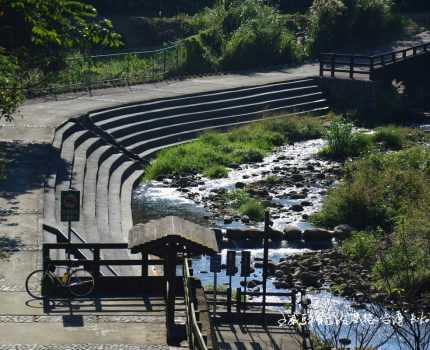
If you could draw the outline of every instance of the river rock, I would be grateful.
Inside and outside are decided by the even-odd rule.
[[[238,241],[243,240],[261,240],[263,237],[263,232],[259,230],[255,229],[247,229],[243,230],[239,229],[227,229],[226,233],[226,237],[232,240]]]
[[[235,188],[240,189],[241,189],[245,188],[246,184],[242,182],[238,182],[235,184]]]
[[[281,241],[284,237],[284,233],[281,231],[271,228],[269,228],[269,235],[270,239],[278,241]],[[272,217],[273,218],[274,218],[273,214]]]
[[[288,241],[302,240],[302,232],[296,225],[292,224],[288,224],[285,228],[284,231],[285,239]]]
[[[331,239],[333,237],[333,233],[332,231],[320,228],[314,228],[312,229],[308,229],[304,231],[303,236],[306,241],[310,241],[327,240]]]
[[[334,234],[336,238],[344,239],[350,236],[352,232],[352,227],[346,224],[341,224],[343,225],[339,225],[334,228]]]
[[[230,216],[226,216],[223,218],[224,224],[231,224],[233,222],[233,218]]]
[[[290,210],[297,212],[303,211],[304,209],[301,205],[297,204],[293,205],[290,208]]]

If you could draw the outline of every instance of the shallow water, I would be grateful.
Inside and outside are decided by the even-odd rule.
[[[227,178],[213,180],[202,177],[203,185],[187,188],[187,192],[182,192],[170,186],[168,181],[163,182],[153,181],[142,185],[135,189],[132,203],[134,223],[144,222],[148,220],[170,215],[177,215],[194,222],[224,229],[250,227],[237,220],[227,226],[220,217],[215,217],[207,208],[211,204],[204,199],[215,189],[233,189],[237,182],[249,183],[261,180],[268,175],[278,173],[280,168],[299,168],[301,172],[308,165],[316,165],[317,170],[323,172],[331,163],[323,161],[316,160],[314,156],[325,144],[323,140],[312,140],[282,147],[259,163],[243,165],[238,169],[231,170]],[[321,207],[326,190],[336,183],[322,181],[309,183],[306,187],[309,193],[306,199],[314,205],[304,208],[304,212],[276,211],[278,217],[274,219],[274,228],[281,230],[289,223],[293,223],[303,229],[313,226],[301,218],[303,214],[309,215],[315,212]],[[327,292],[313,292],[308,295],[312,301],[311,311],[314,321],[318,319],[320,315],[331,315],[334,319],[339,313],[356,312],[350,308],[351,302],[343,298],[335,296]],[[327,247],[305,245],[304,242],[293,245],[283,241],[280,246],[270,248],[269,258],[276,264],[280,259],[296,254],[302,254],[312,250],[323,249]],[[213,274],[209,273],[209,257],[201,257],[193,259],[193,265],[195,273],[202,281],[204,285],[213,285]],[[274,194],[274,202],[278,203],[285,207],[298,203],[304,200],[278,199],[285,193],[303,189],[293,185],[283,188],[281,192]],[[372,344],[376,346],[382,338],[386,337],[387,327],[379,329]],[[402,350],[396,343],[392,341],[378,348],[384,350]],[[263,257],[263,247],[255,249],[246,249],[251,251],[252,259]],[[218,276],[218,285],[227,284],[228,278],[223,270]],[[311,323],[313,330],[320,329],[324,333],[329,333],[333,327],[327,326],[322,327]],[[262,269],[256,269],[249,279],[262,280]],[[268,278],[267,291],[286,291],[275,288],[273,284],[274,278]],[[349,327],[342,327],[342,334],[355,342],[354,335],[347,332]],[[232,278],[232,288],[239,287],[241,279],[238,275]],[[237,266],[240,266],[240,252],[244,249],[237,247]],[[222,257],[222,263],[225,263],[227,249],[223,249],[221,253]],[[263,223],[255,223],[253,227],[262,228]],[[193,193],[193,200],[187,197]],[[277,299],[270,296],[269,300]]]

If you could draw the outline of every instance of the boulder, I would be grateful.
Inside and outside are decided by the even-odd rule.
[[[228,239],[236,241],[245,240],[260,240],[264,237],[264,233],[262,231],[255,229],[243,229],[245,230],[237,229],[227,229],[225,235]]]
[[[353,229],[350,225],[344,224],[340,225],[339,225],[334,228],[334,233],[335,237],[341,239],[348,238],[351,234]]]
[[[303,211],[304,210],[302,206],[298,204],[294,204],[296,205],[292,205],[290,208],[290,210],[297,212]]]
[[[320,228],[312,228],[314,229],[309,229],[305,230],[303,234],[304,240],[308,241],[329,240],[333,238],[333,233],[332,231]]]
[[[284,230],[285,239],[288,241],[302,240],[302,232],[297,226],[292,224],[288,224]]]
[[[245,188],[246,184],[242,182],[238,182],[235,184],[235,188],[240,189],[241,189]]]
[[[284,238],[284,233],[281,231],[271,228],[269,228],[269,236],[271,240],[280,241]],[[273,216],[272,217],[273,219]]]

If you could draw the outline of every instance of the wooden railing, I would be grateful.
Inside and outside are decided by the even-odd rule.
[[[148,266],[157,266],[164,265],[165,261],[156,259],[152,260],[147,259],[147,256],[143,254],[141,259],[102,259],[102,250],[125,250],[130,251],[127,243],[57,243],[53,244],[44,244],[42,249],[43,259],[43,269],[47,270],[49,266],[62,267],[71,267],[82,266],[89,271],[91,271],[95,278],[101,277],[100,266],[142,266],[142,276],[147,275],[147,270]],[[84,256],[86,257],[80,256],[80,258],[71,260],[67,259],[62,260],[56,259],[51,259],[50,254],[51,250],[63,250],[72,253],[83,250],[89,251],[92,253],[92,257]]]
[[[227,312],[231,313],[233,308],[235,308],[237,313],[241,313],[248,308],[253,308],[263,306],[263,302],[249,301],[249,297],[263,297],[263,292],[255,292],[245,291],[240,288],[236,289],[235,297],[233,298],[232,292],[229,288],[226,290],[217,291],[216,294],[223,299],[215,301],[212,298],[207,301],[211,305],[217,305],[226,306]],[[267,292],[265,296],[289,297],[291,301],[267,302],[264,304],[267,306],[289,306],[291,309],[291,313],[295,313],[297,309],[297,295],[298,291],[294,290],[290,292]],[[216,293],[212,290],[207,290],[206,292],[209,296],[213,296]]]
[[[322,53],[320,56],[320,76],[323,77],[325,72],[330,72],[330,77],[335,77],[337,73],[344,73],[348,74],[350,79],[354,79],[354,75],[367,75],[371,77],[373,72],[388,65],[401,62],[416,56],[425,54],[430,51],[430,43],[423,44],[408,48],[371,56],[365,55],[342,54],[332,53]]]
[[[189,347],[192,350],[209,350],[217,348],[216,342],[208,338],[208,334],[203,335],[201,329],[202,325],[199,312],[197,312],[194,303],[195,295],[192,286],[192,278],[188,261],[187,259],[184,259],[183,271],[184,293],[184,297],[186,308],[186,328]],[[209,324],[212,322],[208,314],[207,320]]]

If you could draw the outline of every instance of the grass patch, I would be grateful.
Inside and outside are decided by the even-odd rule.
[[[259,162],[277,147],[287,143],[321,137],[323,130],[321,119],[312,117],[300,116],[269,119],[233,129],[227,132],[220,132],[212,131],[202,134],[197,140],[190,143],[167,149],[161,151],[146,169],[144,177],[145,180],[159,179],[171,176],[199,172],[211,177],[226,176],[227,167],[237,164]]]
[[[251,219],[256,221],[260,221],[264,219],[265,210],[265,206],[259,201],[251,197],[249,193],[245,190],[241,189],[237,189],[235,190],[229,191],[224,194],[226,202],[235,210],[242,215],[247,215]]]
[[[417,129],[395,126],[385,126],[376,129],[373,135],[373,141],[382,145],[385,149],[396,150],[400,150],[414,145],[415,144],[428,141],[430,137],[424,131]]]
[[[228,175],[228,171],[226,167],[221,165],[214,165],[206,170],[204,173],[204,175],[212,179],[222,178],[227,176]]]

